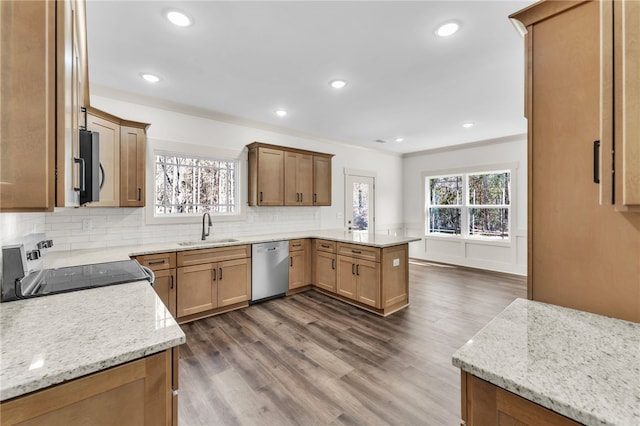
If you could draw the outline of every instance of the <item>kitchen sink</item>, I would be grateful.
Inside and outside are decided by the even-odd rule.
[[[178,245],[183,246],[206,245],[211,245],[227,243],[235,242],[239,241],[239,240],[231,238],[223,238],[219,239],[201,240],[179,242]]]

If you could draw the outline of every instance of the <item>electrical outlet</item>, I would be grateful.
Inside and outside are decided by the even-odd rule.
[[[393,259],[393,266],[395,267],[400,266],[400,260],[398,257],[397,259]]]
[[[92,230],[93,228],[93,226],[92,219],[83,219],[82,222],[82,230]]]

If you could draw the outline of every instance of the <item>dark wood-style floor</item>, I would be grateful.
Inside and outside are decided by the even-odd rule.
[[[312,291],[251,306],[245,309],[194,322],[183,326],[188,342],[181,347],[180,374],[179,421],[181,426],[212,425],[385,425],[460,425],[459,370],[451,365],[451,355],[516,297],[526,297],[525,278],[413,261],[410,267],[410,306],[384,319]]]

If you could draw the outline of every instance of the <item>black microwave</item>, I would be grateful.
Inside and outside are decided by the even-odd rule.
[[[101,187],[100,171],[102,167],[100,163],[99,152],[99,133],[86,130],[79,130],[79,158],[75,158],[74,162],[79,164],[80,169],[79,182],[80,186],[73,189],[79,192],[80,204],[81,205],[91,202],[99,201],[99,194]],[[102,178],[104,181],[104,171]]]

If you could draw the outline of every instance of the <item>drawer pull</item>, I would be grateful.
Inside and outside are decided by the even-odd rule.
[[[166,259],[161,259],[163,260],[148,261],[147,264],[150,265],[155,265],[164,264],[166,263]]]
[[[330,245],[325,244],[321,244],[321,247],[324,248],[330,248]]]
[[[352,250],[351,249],[352,253],[357,254],[362,254],[362,251],[358,250]]]
[[[291,246],[296,247],[300,247],[301,245],[301,243],[296,243],[298,244],[294,244]]]

